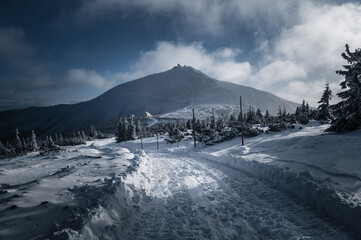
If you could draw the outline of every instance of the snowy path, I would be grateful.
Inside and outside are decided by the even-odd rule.
[[[146,196],[139,209],[139,222],[135,224],[134,238],[139,239],[357,239],[357,235],[324,216],[320,217],[319,213],[312,210],[297,199],[273,187],[269,184],[246,174],[215,163],[200,159],[195,160],[187,156],[186,151],[180,154],[167,152],[159,153],[149,153],[144,167],[140,169],[139,174],[143,177],[146,184],[135,186],[139,192],[143,186]]]

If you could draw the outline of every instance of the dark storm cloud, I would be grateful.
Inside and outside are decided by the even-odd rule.
[[[26,73],[33,74],[37,74],[42,72],[42,66],[32,60],[32,58],[34,51],[33,47],[25,42],[24,38],[25,34],[22,28],[0,28],[0,62],[5,66],[12,69]]]

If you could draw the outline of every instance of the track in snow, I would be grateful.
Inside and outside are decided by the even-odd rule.
[[[148,183],[144,190],[146,195],[138,211],[138,222],[134,223],[134,233],[132,234],[135,239],[357,239],[357,235],[341,225],[313,210],[295,198],[265,182],[246,174],[215,163],[200,159],[196,160],[186,156],[167,152],[159,153],[149,153],[145,168],[140,169],[139,175]],[[138,192],[144,189],[137,189]]]

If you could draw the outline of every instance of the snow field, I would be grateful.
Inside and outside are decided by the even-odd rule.
[[[9,160],[0,162],[0,239],[65,239],[69,236],[79,236],[79,232],[91,216],[98,213],[107,203],[116,190],[121,178],[135,170],[135,155],[125,148],[120,148],[113,139],[90,141],[86,145],[67,147],[60,154],[41,156],[35,153]]]
[[[59,155],[40,156],[32,154],[0,163],[0,239],[155,239],[360,239],[360,216],[359,191],[360,164],[357,158],[359,134],[355,133],[337,136],[322,134],[323,127],[313,123],[302,129],[289,130],[279,133],[265,134],[246,140],[246,146],[240,146],[239,138],[210,147],[198,146],[194,149],[191,141],[182,141],[179,148],[166,144],[160,136],[160,150],[156,151],[156,138],[143,139],[144,151],[139,150],[140,144],[139,140],[116,144],[114,139],[99,140],[80,146],[69,147]],[[346,146],[340,146],[339,141],[346,142]]]
[[[295,195],[311,206],[320,210],[361,234],[361,216],[360,183],[359,175],[361,168],[361,164],[358,158],[353,157],[359,153],[358,143],[355,138],[360,140],[361,136],[354,134],[331,136],[323,135],[323,130],[328,126],[319,126],[313,124],[300,131],[292,131],[276,134],[272,136],[261,136],[248,140],[245,147],[239,144],[228,143],[194,153],[188,153],[195,158],[204,158],[251,174],[261,179],[265,179],[274,185]],[[339,141],[345,141],[346,150],[340,151]],[[313,153],[309,148],[315,148]],[[314,160],[317,155],[318,159]]]

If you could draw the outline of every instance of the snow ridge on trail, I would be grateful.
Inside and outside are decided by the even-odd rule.
[[[133,150],[134,157],[130,161],[132,162],[125,171],[113,176],[110,180],[111,182],[111,186],[108,193],[104,192],[105,196],[97,196],[101,198],[105,197],[105,201],[98,201],[99,206],[93,209],[89,218],[85,220],[81,230],[74,234],[67,232],[70,240],[87,240],[110,239],[131,239],[133,226],[136,220],[134,220],[137,216],[136,212],[138,211],[139,203],[144,195],[140,190],[139,192],[134,187],[132,183],[127,183],[126,179],[132,179],[134,174],[137,174],[138,169],[145,163],[141,160],[145,156],[143,150]]]
[[[128,197],[133,200],[131,213],[128,212],[128,228],[127,237],[133,239],[356,239],[355,234],[327,217],[320,218],[318,214],[296,198],[281,191],[269,184],[241,171],[235,170],[219,164],[210,162],[199,156],[195,158],[182,151],[166,150],[162,152],[151,152],[147,155],[142,155],[138,170],[127,176],[124,180]],[[108,236],[112,234],[112,230],[108,230]],[[113,239],[122,239],[118,236]]]
[[[312,206],[324,212],[330,216],[348,226],[357,232],[361,234],[361,206],[359,202],[352,199],[348,194],[342,193],[335,189],[328,186],[320,179],[314,177],[309,171],[305,171],[298,174],[287,170],[286,168],[280,168],[276,166],[252,160],[251,161],[243,159],[242,156],[230,154],[221,156],[217,156],[217,154],[206,154],[193,153],[192,157],[204,157],[209,160],[226,165],[233,168],[248,172],[249,173],[260,178],[265,179],[275,185],[295,195]]]
[[[131,152],[126,148],[122,148],[112,139],[107,139],[89,142],[85,145],[66,147],[61,153],[42,156],[35,153],[1,162],[0,177],[0,239],[20,240],[25,239],[79,239],[82,235],[84,228],[97,216],[101,213],[102,209],[107,209],[119,188],[126,187],[122,180],[138,168],[139,160],[138,156],[142,153],[138,151]],[[118,196],[121,204],[122,196]],[[127,207],[123,209],[132,209]],[[113,214],[118,215],[115,211]]]

